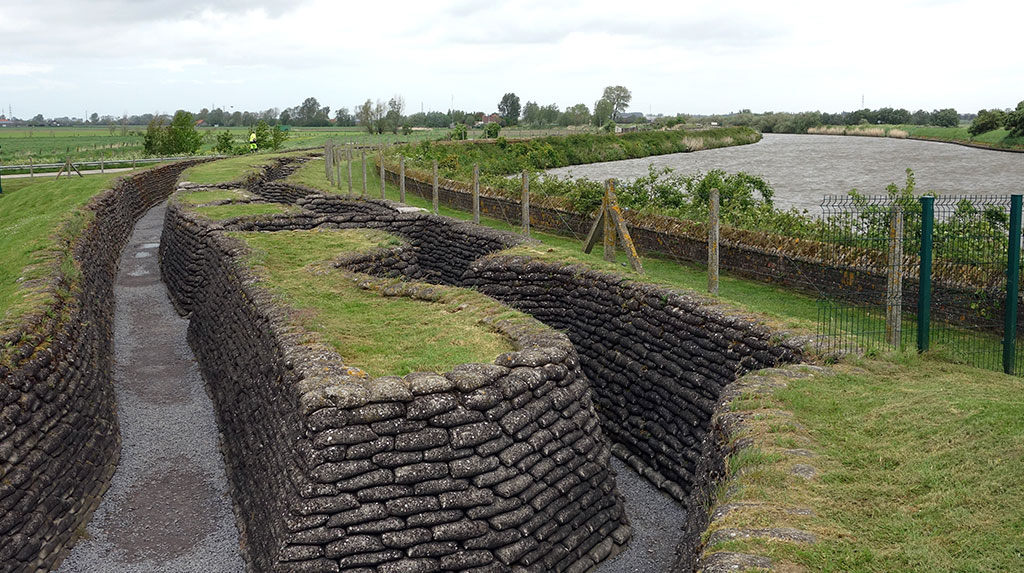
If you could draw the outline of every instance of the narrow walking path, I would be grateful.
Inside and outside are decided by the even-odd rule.
[[[187,320],[178,316],[168,298],[159,271],[157,254],[166,204],[151,209],[137,225],[121,259],[115,287],[115,355],[114,378],[122,440],[122,456],[111,485],[83,536],[58,571],[67,573],[104,572],[234,572],[246,569],[239,548],[239,537],[231,505],[212,404],[186,339]]]

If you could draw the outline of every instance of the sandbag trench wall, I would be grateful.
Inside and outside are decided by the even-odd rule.
[[[796,252],[786,252],[798,242],[788,240],[769,249],[722,237],[719,254],[720,268],[740,276],[796,289],[815,295],[825,292],[832,298],[870,305],[884,305],[887,295],[888,275],[863,266],[834,262],[813,256],[801,249]],[[991,316],[1002,316],[1005,295],[995,294],[979,300],[977,286],[962,284],[935,276],[932,285],[932,314],[935,318],[958,324],[965,324],[988,331],[1001,332],[1002,322],[992,320]],[[683,260],[707,263],[706,229],[696,233],[681,228],[668,217],[657,219],[665,225],[665,229],[652,228],[646,220],[638,218],[626,211],[631,236],[639,252],[656,253]],[[544,205],[542,199],[534,199],[530,207],[531,227],[584,237],[588,234],[593,221],[592,217]],[[523,221],[521,203],[516,200],[480,193],[480,215],[518,225]],[[472,194],[444,179],[439,179],[438,193],[439,203],[463,211],[472,212]],[[904,310],[908,313],[916,313],[919,288],[917,279],[908,275],[903,278]],[[433,191],[432,182],[417,179],[406,172],[406,191],[432,201]],[[400,183],[400,174],[385,164],[385,179],[397,187]],[[1018,321],[1018,330],[1024,333],[1024,315]]]
[[[0,571],[31,571],[53,569],[68,552],[78,530],[86,525],[107,486],[119,457],[120,442],[112,377],[113,337],[113,289],[119,258],[137,220],[151,207],[166,199],[174,189],[179,173],[196,162],[185,162],[149,170],[117,181],[111,188],[91,200],[87,207],[95,216],[72,245],[73,259],[80,276],[70,278],[54,270],[49,288],[65,293],[52,308],[23,320],[21,326],[0,338],[0,443]]]
[[[304,343],[303,333],[289,324],[287,314],[240,263],[245,246],[222,233],[222,229],[295,229],[367,226],[368,222],[406,237],[415,248],[417,237],[436,235],[439,243],[460,236],[459,225],[443,225],[368,202],[342,210],[331,197],[310,200],[346,213],[339,216],[300,214],[254,217],[217,225],[171,203],[165,223],[161,268],[178,307],[192,312],[188,336],[215,400],[229,475],[250,567],[259,571],[374,571],[379,572],[460,571],[584,571],[621,549],[631,535],[609,466],[610,448],[600,429],[575,350],[566,337],[531,320],[502,327],[520,349],[489,364],[462,365],[443,375],[416,373],[403,377],[363,378],[329,348]],[[438,264],[415,264],[441,280],[448,274]],[[505,243],[485,234],[477,240],[491,250]],[[201,274],[199,281],[182,275]]]

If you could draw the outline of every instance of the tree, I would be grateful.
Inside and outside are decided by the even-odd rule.
[[[918,110],[911,114],[910,124],[917,125],[929,125],[931,122],[931,114],[924,110]]]
[[[217,134],[216,139],[216,143],[213,150],[221,154],[230,154],[234,152],[234,138],[230,130],[225,130]]]
[[[1024,101],[1022,101],[1017,104],[1015,110],[1006,114],[1005,127],[1009,132],[1009,137],[1017,137],[1024,136]]]
[[[519,96],[511,92],[504,95],[498,105],[498,111],[505,126],[515,125],[518,123],[521,109]]]
[[[271,141],[270,145],[272,149],[276,151],[280,149],[285,141],[289,138],[289,134],[287,130],[282,129],[281,125],[275,125],[271,133]]]
[[[283,125],[288,125],[291,121],[292,118],[290,110],[286,110],[282,111],[279,117],[279,123]]]
[[[594,105],[594,109],[592,117],[595,125],[600,126],[604,126],[607,122],[611,120],[614,112],[614,107],[612,103],[604,98],[600,98]]]
[[[263,150],[268,149],[272,147],[272,140],[271,129],[266,121],[260,120],[255,126],[254,131],[256,138],[257,150]]]
[[[604,89],[602,99],[607,100],[612,106],[612,120],[617,119],[619,115],[627,109],[632,98],[631,93],[628,89],[623,86],[609,86]]]
[[[335,114],[335,125],[339,127],[348,127],[356,125],[355,118],[349,111],[348,107],[340,107]]]
[[[947,108],[945,109],[933,111],[931,115],[931,121],[932,125],[944,127],[957,127],[959,124],[959,115],[955,109],[951,108]]]
[[[356,114],[356,116],[359,122],[370,134],[374,134],[374,128],[372,116],[373,116],[373,102],[368,98],[359,108]]]
[[[94,112],[89,116],[89,123],[94,124],[94,125],[99,123],[99,117],[98,113]]]
[[[567,126],[572,125],[584,125],[589,123],[591,114],[589,108],[584,103],[580,103],[566,109],[560,118],[560,124]]]
[[[403,111],[404,109],[404,99],[401,95],[396,95],[388,101],[388,107],[384,118],[386,126],[386,128],[396,134],[400,125]]]
[[[522,121],[526,124],[536,124],[540,122],[540,106],[535,102],[530,101],[525,104],[522,111]]]
[[[193,115],[183,110],[177,110],[167,129],[166,148],[161,152],[171,154],[194,154],[199,150],[202,144],[202,137],[195,127]]]
[[[982,109],[978,113],[968,130],[970,136],[976,136],[999,128],[1003,126],[1006,120],[1006,113],[999,109],[987,110]]]
[[[538,115],[539,123],[545,125],[552,125],[557,123],[559,118],[560,113],[557,104],[551,104],[540,107]]]
[[[499,136],[500,130],[500,124],[496,122],[489,122],[484,127],[484,135],[486,138],[495,139]]]

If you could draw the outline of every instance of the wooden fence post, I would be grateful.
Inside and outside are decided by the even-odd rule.
[[[400,161],[400,202],[404,204],[406,197],[406,188],[405,165],[405,160],[404,156],[401,156]]]
[[[903,271],[903,246],[904,212],[901,204],[895,202],[892,207],[889,235],[887,275],[886,320],[885,327],[887,344],[898,349],[901,345],[902,333],[902,293]]]
[[[432,203],[433,211],[435,215],[439,214],[439,207],[438,170],[438,163],[436,159],[433,162],[432,196]]]
[[[380,168],[380,185],[381,199],[384,200],[386,199],[386,187],[385,170],[384,161],[383,150],[382,148],[379,154]]]
[[[361,152],[362,168],[362,186],[361,197],[365,198],[367,194],[367,172],[366,153],[365,149]]]
[[[720,201],[719,190],[715,188],[710,189],[709,208],[709,220],[708,243],[707,256],[708,254],[708,292],[713,295],[717,296],[719,291],[719,263],[720,241]]]
[[[522,197],[521,201],[522,205],[522,234],[529,238],[530,235],[530,206],[529,183],[529,176],[528,172],[524,170],[522,174]]]
[[[346,147],[347,173],[348,180],[347,184],[348,194],[350,197],[353,193],[352,170],[352,166],[353,154],[351,144],[347,144]]]
[[[334,147],[334,153],[335,157],[333,159],[333,163],[335,167],[335,176],[336,186],[339,190],[342,184],[341,179],[341,152],[340,147]]]
[[[473,220],[475,224],[480,224],[480,206],[479,183],[479,165],[478,163],[474,165],[473,180],[472,204],[473,216]]]
[[[30,178],[34,178],[34,168],[33,159],[31,155],[29,155],[30,176]],[[133,167],[134,165],[134,158],[133,160]]]
[[[605,216],[603,222],[603,250],[604,260],[610,262],[615,262],[615,252],[616,234],[614,222],[610,216]],[[611,178],[606,181],[606,189],[605,196],[602,200],[602,210],[606,213],[610,209],[609,196],[614,184]]]

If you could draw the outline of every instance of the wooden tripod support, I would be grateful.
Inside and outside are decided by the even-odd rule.
[[[615,251],[616,235],[625,251],[631,267],[637,273],[643,273],[642,265],[624,219],[621,209],[618,204],[614,189],[614,180],[608,179],[606,183],[605,192],[600,209],[585,240],[583,249],[584,253],[590,253],[599,238],[603,237],[604,253],[605,260],[615,262]]]

